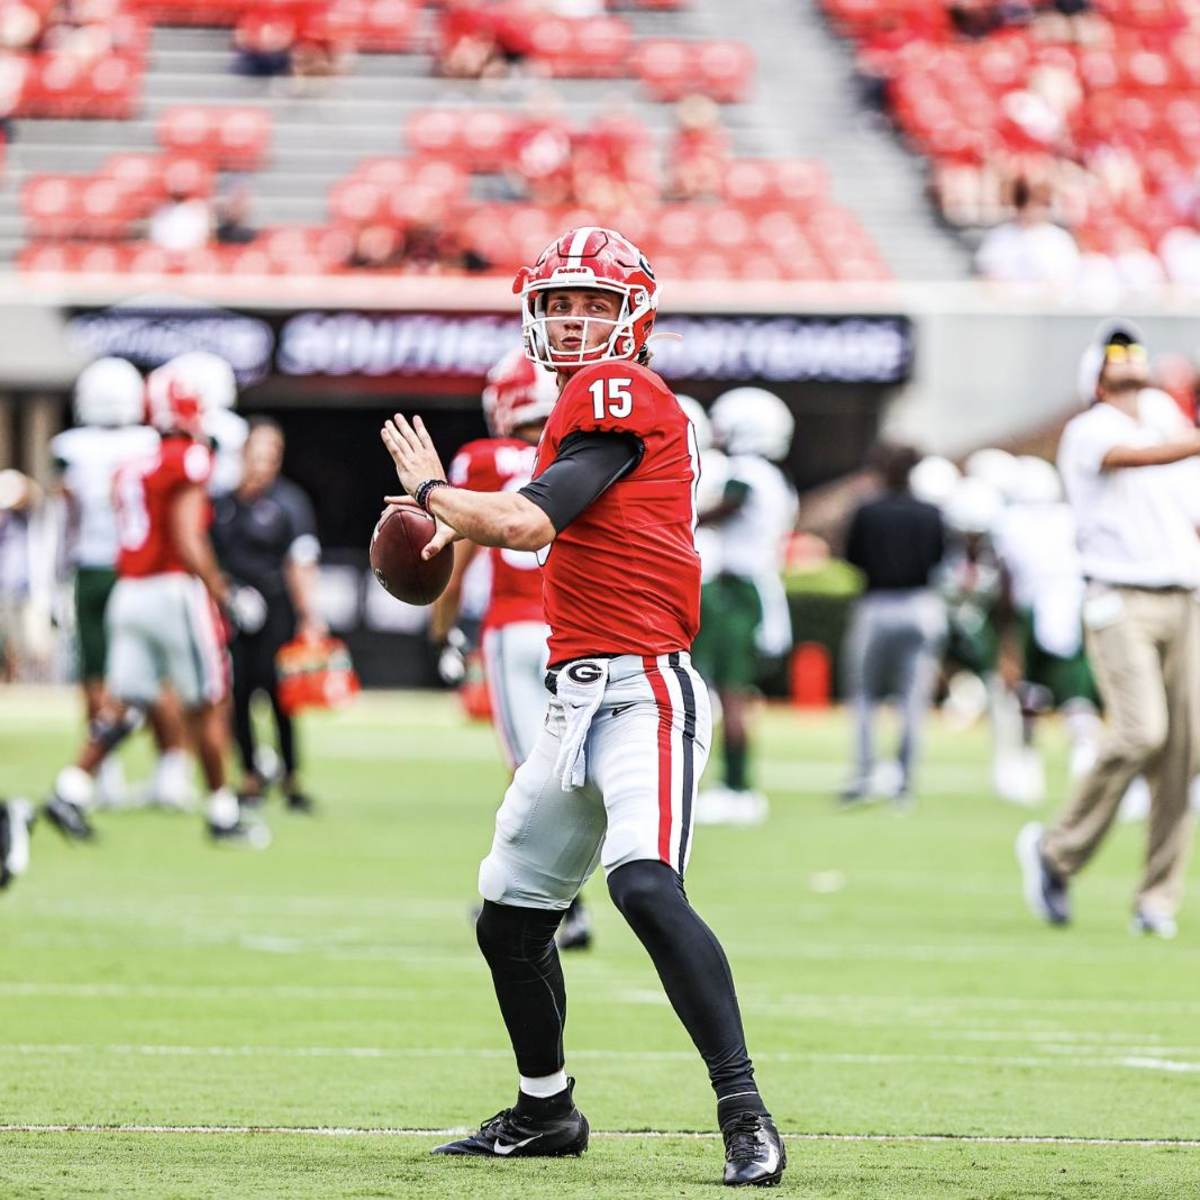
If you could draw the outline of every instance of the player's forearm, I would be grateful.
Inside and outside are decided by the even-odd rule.
[[[429,495],[429,506],[434,515],[465,538],[480,545],[522,550],[538,550],[549,544],[555,536],[554,526],[544,512],[531,501],[517,493],[497,492],[481,492],[449,487],[438,487]]]
[[[202,533],[188,533],[177,537],[177,545],[182,559],[189,572],[199,577],[205,587],[216,602],[222,606],[228,602],[228,585],[220,569],[207,536]]]
[[[1106,454],[1101,464],[1102,470],[1168,465],[1200,454],[1200,431],[1184,439],[1150,446],[1117,446]]]
[[[285,564],[285,580],[298,622],[302,626],[316,624],[318,619],[316,599],[319,575],[317,564],[309,562],[300,562],[290,559]]]

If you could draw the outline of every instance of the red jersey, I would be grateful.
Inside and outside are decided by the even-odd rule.
[[[212,468],[212,454],[208,447],[185,437],[165,436],[154,456],[127,464],[118,471],[113,485],[119,545],[117,572],[122,577],[141,577],[166,573],[187,573],[188,569],[180,555],[171,533],[170,510],[174,499],[186,486],[207,484]]]
[[[517,438],[490,438],[473,441],[462,447],[451,464],[448,476],[451,484],[471,490],[487,492],[514,491],[530,482],[537,455],[536,447]],[[491,547],[489,551],[492,571],[491,594],[482,627],[489,629],[526,621],[544,622],[542,574],[534,552]]]
[[[689,649],[699,628],[701,566],[694,542],[695,490],[699,477],[699,458],[691,425],[672,392],[656,373],[629,361],[609,361],[582,368],[573,374],[554,408],[539,443],[535,479],[553,462],[563,441],[572,433],[612,432],[633,434],[644,447],[641,460],[557,536],[545,553],[543,585],[551,663],[597,654],[657,655]]]

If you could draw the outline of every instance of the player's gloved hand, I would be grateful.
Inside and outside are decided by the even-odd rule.
[[[255,634],[263,628],[267,617],[267,604],[262,594],[252,587],[245,585],[235,587],[231,593],[229,603],[229,614],[236,631],[247,634]]]
[[[439,676],[444,683],[451,687],[458,687],[464,681],[466,674],[466,655],[468,648],[467,638],[460,628],[454,627],[449,630],[438,657],[437,668]]]

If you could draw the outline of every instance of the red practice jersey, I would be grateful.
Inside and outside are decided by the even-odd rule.
[[[551,663],[597,654],[656,655],[690,649],[700,624],[700,561],[694,544],[695,492],[699,477],[699,458],[691,425],[671,390],[657,374],[635,363],[606,361],[576,371],[564,389],[545,428],[539,446],[535,479],[553,462],[563,442],[573,433],[613,432],[635,435],[644,447],[640,462],[560,533],[545,553],[543,581]]]
[[[482,492],[515,491],[530,481],[536,463],[537,449],[532,445],[517,438],[487,438],[473,441],[462,447],[451,463],[448,480],[455,486]],[[516,622],[544,622],[542,574],[535,553],[494,547],[490,551],[492,574],[491,593],[483,624],[484,629],[498,628]]]
[[[114,494],[119,544],[117,571],[121,577],[140,577],[175,572],[188,573],[171,533],[170,512],[174,499],[186,486],[207,484],[212,468],[212,454],[207,446],[180,436],[164,437],[157,452],[152,456],[126,465],[115,475]]]

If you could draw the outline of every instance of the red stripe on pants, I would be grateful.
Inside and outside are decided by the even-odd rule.
[[[643,662],[658,709],[659,716],[658,729],[658,776],[659,832],[658,847],[660,859],[671,866],[672,799],[671,795],[672,777],[671,749],[673,712],[669,693],[655,658],[651,656],[644,656]]]

